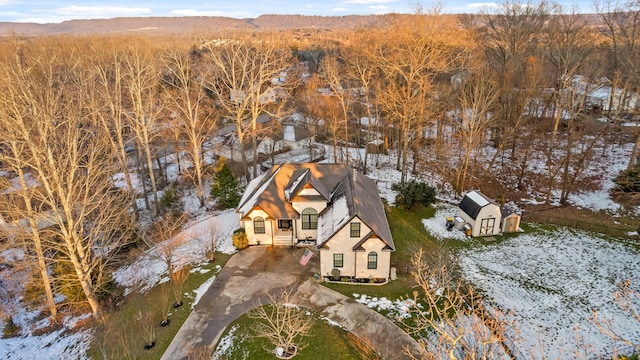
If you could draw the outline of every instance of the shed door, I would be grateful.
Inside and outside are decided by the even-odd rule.
[[[481,225],[479,235],[492,235],[494,232],[495,218],[487,218],[481,220]]]

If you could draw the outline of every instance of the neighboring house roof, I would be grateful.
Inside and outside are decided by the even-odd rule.
[[[318,246],[320,247],[338,231],[353,219],[357,217],[371,229],[373,234],[366,234],[365,239],[375,235],[383,241],[388,249],[395,250],[394,244],[381,200],[375,182],[359,172],[343,164],[319,164],[315,163],[295,164],[288,163],[281,165],[276,165],[259,177],[250,182],[241,200],[237,211],[244,216],[254,208],[258,208],[264,211],[272,218],[296,218],[300,216],[292,207],[289,200],[296,200],[300,191],[306,187],[312,187],[321,194],[322,200],[329,202],[326,209],[319,215],[318,228]]]
[[[289,124],[283,124],[283,139],[286,141],[295,142],[307,139],[311,137],[310,132],[303,128]]]
[[[475,220],[483,207],[493,204],[497,206],[493,201],[478,191],[469,191],[463,198],[459,206],[460,209],[473,219]]]

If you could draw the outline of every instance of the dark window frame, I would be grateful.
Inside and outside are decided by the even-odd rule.
[[[342,253],[334,253],[333,256],[333,267],[336,268],[340,268],[344,267],[344,254]]]
[[[376,252],[369,252],[367,258],[367,269],[377,269],[378,260],[378,256]]]
[[[361,231],[361,223],[359,222],[352,222],[350,225],[350,236],[351,238],[355,238],[360,237]]]
[[[253,219],[253,224],[254,234],[264,234],[266,233],[265,220],[261,217],[258,216]],[[260,223],[261,223],[261,226],[255,226]]]
[[[287,230],[292,228],[293,221],[290,219],[279,219],[278,222],[278,229],[285,229]],[[288,223],[288,226],[282,226],[286,223]]]
[[[302,211],[301,217],[302,223],[302,229],[305,230],[317,230],[318,222],[318,212],[313,208],[307,208]]]

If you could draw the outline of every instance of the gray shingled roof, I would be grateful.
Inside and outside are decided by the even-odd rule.
[[[323,240],[328,240],[343,226],[356,216],[370,228],[376,236],[384,242],[389,250],[396,250],[381,200],[375,182],[359,172],[343,164],[319,164],[315,163],[295,164],[276,165],[260,177],[253,180],[249,185],[238,207],[237,211],[244,215],[256,207],[262,208],[271,218],[292,218],[300,216],[290,205],[289,199],[295,196],[307,184],[313,186],[325,199],[329,200],[329,207],[320,215],[319,226],[322,227],[323,216],[335,215],[341,218],[331,222],[336,225],[329,228],[318,229],[319,245],[321,246],[321,230],[327,230]],[[343,214],[331,214],[331,208],[333,202],[345,197],[347,213]]]

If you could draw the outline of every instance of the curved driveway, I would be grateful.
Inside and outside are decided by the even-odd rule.
[[[266,292],[283,288],[293,288],[295,292],[294,298],[298,304],[312,309],[336,322],[365,341],[370,342],[377,353],[385,359],[403,359],[408,357],[401,351],[408,346],[417,355],[419,347],[415,341],[391,321],[378,313],[338,293],[316,283],[311,279],[318,266],[316,255],[305,267],[298,263],[305,249],[257,246],[239,252],[230,259],[184,323],[165,352],[161,359],[168,360],[187,359],[187,349],[205,346],[215,346],[226,327],[235,319],[257,306],[259,300],[263,300]]]

